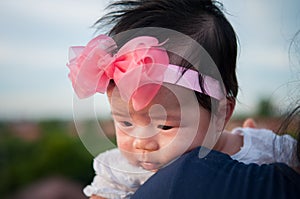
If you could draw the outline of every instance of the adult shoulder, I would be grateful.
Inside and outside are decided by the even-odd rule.
[[[199,159],[199,147],[179,158],[168,166],[162,169],[149,179],[135,194],[131,199],[140,198],[146,199],[149,198],[165,199],[199,198],[261,198],[300,198],[300,175],[284,164],[279,163],[266,165],[244,164],[232,159],[227,155],[213,150],[204,157]]]

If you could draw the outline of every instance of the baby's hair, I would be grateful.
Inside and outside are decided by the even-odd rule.
[[[237,96],[238,86],[235,70],[236,70],[237,42],[236,35],[231,25],[226,18],[221,10],[222,4],[218,2],[209,0],[137,0],[127,1],[116,1],[107,7],[113,10],[98,20],[95,24],[98,28],[103,27],[103,22],[114,25],[108,34],[113,36],[128,30],[147,27],[156,27],[174,30],[190,37],[199,43],[208,53],[216,65],[218,69],[225,87],[227,97],[233,99]],[[181,66],[187,69],[194,67],[185,60],[177,55],[169,53],[170,63]],[[197,99],[202,106],[208,110],[212,111],[211,98],[206,95],[196,92]],[[202,63],[200,58],[199,68],[207,71],[212,70],[208,67],[204,68],[206,65]],[[127,38],[120,43],[116,40],[118,46],[122,46],[126,42],[134,37],[133,34],[131,38]],[[203,88],[203,80],[201,75],[199,75],[199,83],[201,88]],[[194,52],[199,52],[195,49],[189,49],[188,52],[193,52],[188,54],[195,54]],[[196,55],[198,59],[202,55]],[[181,44],[179,39],[178,43]]]

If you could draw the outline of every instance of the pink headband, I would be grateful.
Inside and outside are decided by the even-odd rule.
[[[110,80],[113,79],[120,92],[121,97],[126,100],[132,99],[133,105],[136,110],[142,109],[154,98],[163,82],[174,84],[202,93],[199,83],[199,75],[198,71],[188,69],[183,75],[180,71],[182,67],[175,65],[169,64],[169,58],[166,51],[156,38],[147,36],[137,37],[129,41],[113,55],[113,52],[117,50],[117,46],[115,42],[112,38],[105,35],[100,35],[93,39],[85,46],[71,47],[69,53],[69,64],[67,64],[70,70],[69,77],[71,81],[75,92],[79,98],[85,98],[91,96],[97,92],[105,93],[107,89]],[[204,88],[206,94],[218,100],[224,98],[224,94],[218,81],[208,76],[203,76]],[[143,89],[139,89],[142,85]]]

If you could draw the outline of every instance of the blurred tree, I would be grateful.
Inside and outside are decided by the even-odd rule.
[[[273,117],[277,115],[277,111],[271,99],[272,98],[261,98],[258,103],[257,106],[256,113],[255,111],[255,116],[264,117]]]
[[[42,134],[40,139],[30,142],[14,137],[10,132],[2,133],[0,135],[0,198],[4,198],[5,195],[12,193],[21,188],[35,181],[45,177],[54,176],[63,176],[69,179],[79,182],[83,185],[90,183],[94,175],[92,164],[93,157],[86,149],[78,137],[70,135],[67,122],[51,121],[41,122],[40,124]],[[2,122],[1,130],[6,129]]]

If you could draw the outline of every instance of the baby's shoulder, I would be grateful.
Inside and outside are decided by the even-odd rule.
[[[94,158],[94,162],[93,164],[95,171],[99,171],[104,169],[102,168],[110,168],[121,169],[122,165],[125,166],[128,164],[129,166],[129,164],[125,158],[122,155],[119,149],[115,148],[114,149],[108,150],[104,152],[101,153]]]
[[[123,156],[121,152],[118,148],[114,148],[114,149],[109,150],[99,154],[94,160],[94,169],[97,173],[102,172],[108,172],[108,171],[115,174],[116,173],[139,174],[140,173],[149,173],[149,171],[146,171],[140,167],[135,166],[129,163],[127,159]]]
[[[94,160],[94,169],[97,175],[102,177],[101,178],[109,179],[108,180],[108,181],[117,182],[118,184],[125,185],[128,187],[132,188],[142,184],[152,175],[155,173],[148,171],[147,171],[139,167],[130,164],[127,160],[122,154],[119,149],[112,149],[98,155]]]

